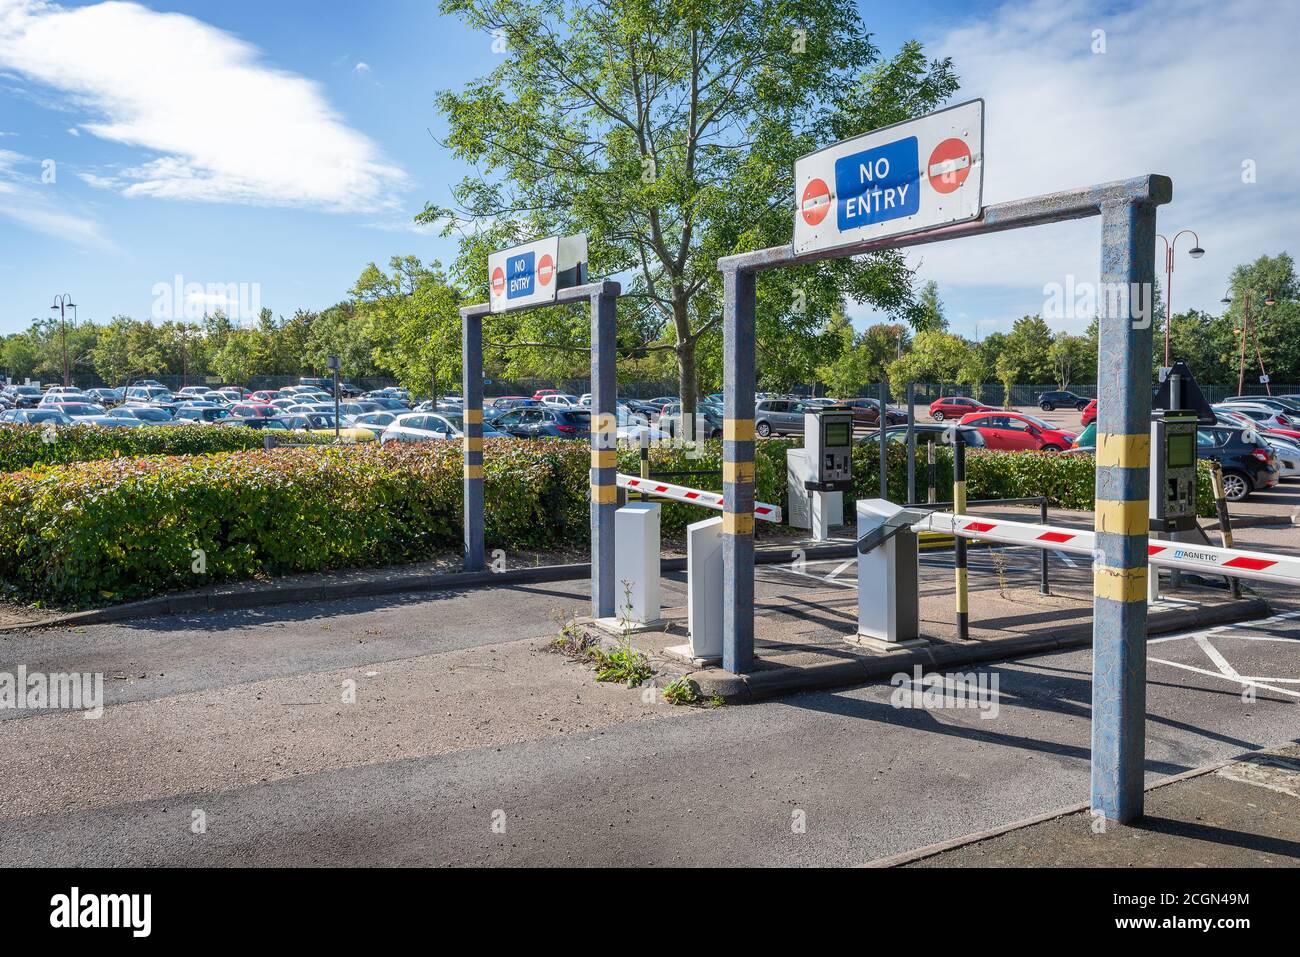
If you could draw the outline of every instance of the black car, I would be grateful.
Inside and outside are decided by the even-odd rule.
[[[11,386],[7,391],[13,401],[13,408],[35,408],[40,402],[43,396],[42,391],[38,387],[27,385]]]
[[[1218,461],[1222,470],[1225,496],[1229,501],[1240,502],[1254,492],[1278,485],[1281,471],[1276,454],[1260,439],[1247,438],[1245,429],[1220,426],[1202,426],[1197,433],[1198,458]]]
[[[1083,411],[1091,400],[1068,391],[1047,391],[1038,396],[1037,403],[1043,411],[1052,411],[1058,407],[1072,407],[1079,411]]]
[[[959,434],[966,448],[985,448],[987,444],[983,435],[977,428],[970,426],[950,426],[927,423],[917,423],[914,427],[916,447],[920,449],[930,442],[940,445],[951,443],[954,433]],[[887,440],[890,444],[907,443],[907,427],[895,427],[885,429]],[[879,440],[879,429],[855,440],[857,444],[876,444]]]
[[[514,409],[492,418],[489,423],[499,431],[521,438],[551,437],[586,440],[590,438],[590,412],[552,408],[533,407]]]

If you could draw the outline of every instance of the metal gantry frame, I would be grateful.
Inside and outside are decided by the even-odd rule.
[[[797,256],[790,244],[719,259],[724,285],[724,566],[723,667],[742,674],[754,668],[754,422],[756,277],[761,271],[1095,216],[1102,217],[1100,288],[1096,489],[1091,803],[1107,819],[1126,822],[1142,814],[1146,667],[1145,652],[1152,340],[1150,310],[1154,281],[1156,207],[1172,200],[1172,181],[1163,175],[1152,175],[989,206],[977,220]],[[1133,293],[1147,304],[1146,316],[1134,309]]]
[[[591,344],[591,588],[593,617],[613,617],[616,612],[616,588],[614,564],[615,513],[617,506],[616,305],[622,289],[618,282],[606,280],[559,290],[553,302],[506,311],[519,312],[583,302],[590,302]],[[482,319],[491,313],[490,304],[484,303],[462,307],[462,368],[464,404],[464,570],[477,572],[486,566],[485,539],[483,455],[483,368]]]

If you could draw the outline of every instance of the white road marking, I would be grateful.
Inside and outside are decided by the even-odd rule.
[[[1231,680],[1221,673],[1177,662],[1151,657],[1149,660],[1196,673],[1225,680]],[[1243,679],[1233,682],[1249,686],[1257,687],[1300,699],[1300,692],[1279,688],[1260,682],[1248,679]]]

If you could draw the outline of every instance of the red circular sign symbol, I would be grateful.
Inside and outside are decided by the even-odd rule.
[[[808,183],[803,192],[800,207],[801,214],[807,224],[811,226],[817,226],[824,220],[831,207],[830,191],[826,183],[820,179],[813,179]]]
[[[938,192],[946,194],[951,193],[961,187],[969,175],[972,164],[972,157],[969,147],[964,140],[957,138],[950,138],[941,142],[932,152],[927,169],[927,175],[930,185]]]
[[[505,274],[503,268],[497,267],[493,272],[491,278],[491,288],[493,296],[499,296],[503,294],[505,290]]]
[[[543,286],[548,286],[554,275],[555,269],[555,265],[552,257],[548,254],[544,254],[539,261],[537,267],[537,276],[539,284]]]

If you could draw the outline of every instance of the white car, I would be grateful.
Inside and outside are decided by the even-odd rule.
[[[1227,411],[1239,413],[1246,416],[1259,424],[1264,428],[1296,428],[1295,422],[1288,416],[1277,409],[1266,405],[1255,403],[1233,402],[1223,403],[1213,406],[1215,412]]]
[[[1280,478],[1294,478],[1300,476],[1300,442],[1264,434],[1261,439],[1276,453],[1280,469]]]
[[[400,415],[384,429],[380,437],[381,444],[397,441],[406,442],[419,442],[437,440],[458,439],[463,437],[463,420],[459,415],[424,412],[412,412]],[[485,422],[482,427],[483,437],[502,437],[504,434]]]
[[[580,410],[582,407],[578,397],[570,394],[564,394],[556,393],[545,395],[541,401],[543,406],[569,410]]]

